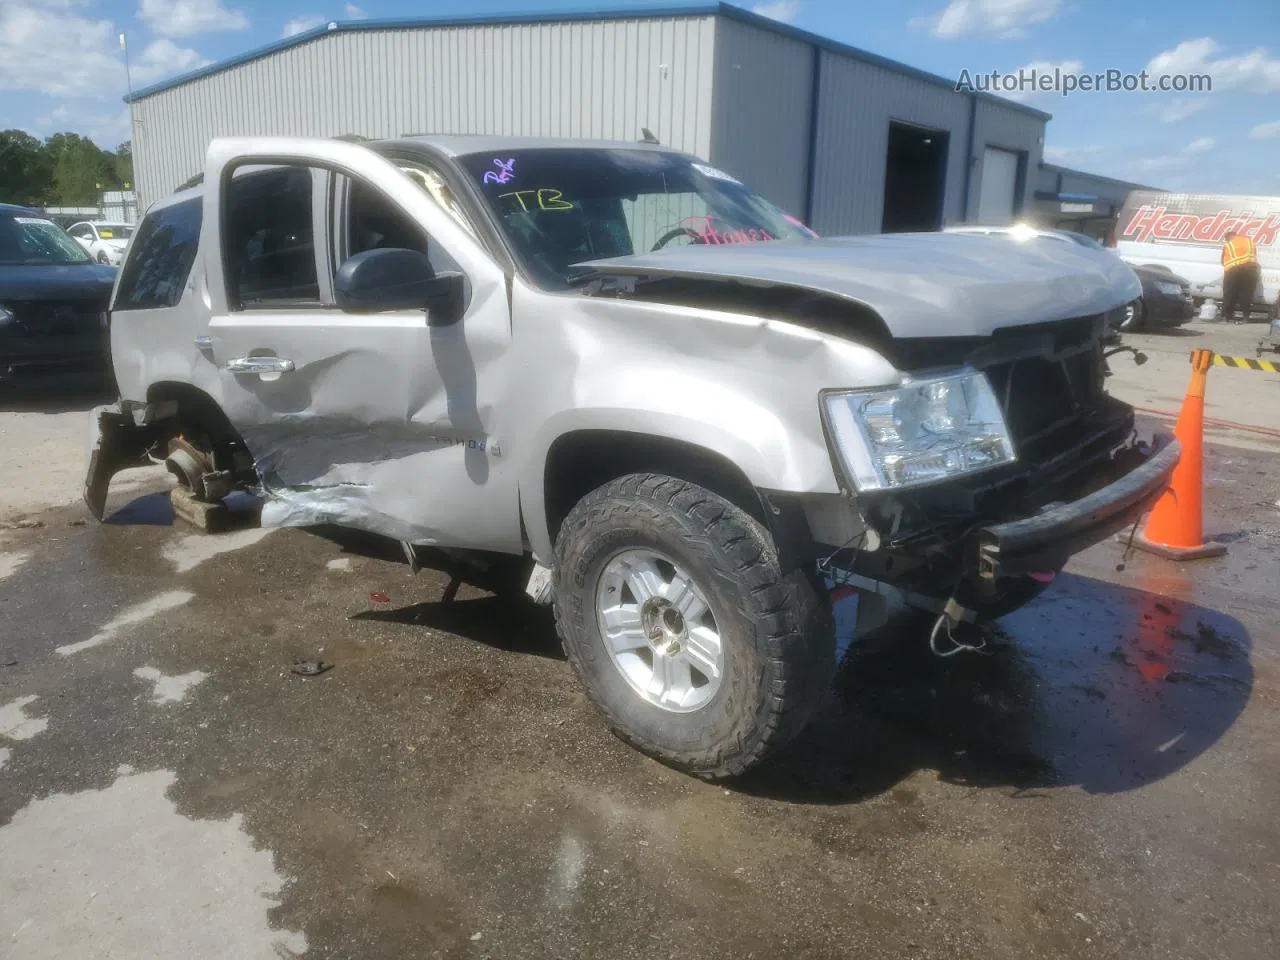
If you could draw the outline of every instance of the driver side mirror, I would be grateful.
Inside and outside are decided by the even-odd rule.
[[[345,312],[361,314],[410,309],[425,309],[430,327],[452,325],[462,318],[466,304],[464,275],[454,272],[436,273],[427,256],[418,251],[400,248],[379,248],[358,253],[344,262],[335,276],[334,290],[336,305]]]

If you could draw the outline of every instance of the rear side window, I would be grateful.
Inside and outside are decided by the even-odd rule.
[[[201,197],[196,197],[147,214],[132,241],[130,253],[126,259],[112,312],[172,307],[180,303],[197,251],[202,218]]]

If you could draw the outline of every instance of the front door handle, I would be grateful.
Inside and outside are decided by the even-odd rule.
[[[295,368],[294,361],[274,356],[256,356],[229,360],[226,364],[226,369],[230,372],[237,374],[278,374],[292,372]]]

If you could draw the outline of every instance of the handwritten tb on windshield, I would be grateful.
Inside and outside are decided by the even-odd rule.
[[[537,188],[510,192],[498,195],[499,198],[515,197],[523,211],[530,211],[530,200],[536,202],[537,209],[547,211],[574,210],[574,204],[564,199],[561,190],[550,188]]]
[[[484,174],[483,182],[488,183],[507,184],[515,177],[514,169],[515,158],[509,158],[504,161],[500,158],[494,158],[493,163],[498,169],[494,171],[488,171]]]

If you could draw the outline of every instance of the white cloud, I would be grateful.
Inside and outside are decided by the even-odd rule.
[[[1203,137],[1195,140],[1182,149],[1181,154],[1189,156],[1201,155],[1212,150],[1216,144],[1216,140],[1211,137]]]
[[[1062,11],[1062,0],[952,0],[943,10],[932,15],[912,19],[912,25],[928,27],[933,35],[940,38],[951,39],[972,34],[986,34],[1006,38],[1021,36],[1027,27],[1053,19]]]
[[[1212,89],[1216,91],[1239,88],[1258,93],[1280,92],[1280,58],[1272,58],[1264,48],[1257,48],[1247,53],[1215,58],[1222,48],[1213,38],[1204,37],[1182,42],[1173,49],[1159,54],[1150,61],[1147,68],[1151,74],[1208,74],[1212,79]]]
[[[344,18],[351,20],[358,20],[367,19],[368,15],[362,8],[352,3],[347,3],[344,8]]]
[[[94,20],[24,0],[0,0],[0,90],[38,92],[57,98],[115,99],[126,92],[126,74],[115,28],[110,20]],[[144,84],[207,62],[194,50],[180,47],[165,37],[149,44],[140,55],[133,54],[132,77],[135,84]],[[56,108],[47,118],[53,123],[70,118],[65,106],[61,115]],[[71,6],[64,1],[62,10]]]
[[[250,24],[248,18],[242,11],[224,9],[218,0],[140,0],[137,12],[138,19],[147,22],[154,33],[166,37],[183,37],[202,33],[232,31],[247,29]]]
[[[1250,130],[1248,135],[1250,139],[1258,140],[1273,139],[1280,139],[1280,121],[1274,121],[1257,125]]]
[[[790,23],[797,17],[800,7],[798,0],[773,0],[773,2],[764,2],[755,4],[752,8],[752,13],[785,23]]]
[[[287,38],[307,31],[326,23],[329,18],[319,15],[303,15],[294,18],[287,22],[283,28],[282,37]]]
[[[146,47],[142,54],[130,67],[134,83],[150,83],[172,74],[189,71],[205,65],[211,62],[192,49],[179,47],[172,41],[166,38],[159,38]]]
[[[1179,122],[1206,108],[1209,104],[1209,100],[1202,98],[1180,98],[1156,107],[1156,111],[1161,123],[1170,124]]]
[[[39,118],[35,123],[41,127],[49,127],[65,123],[71,118],[71,111],[64,105],[52,109],[50,113]]]
[[[40,93],[56,99],[55,105],[29,124],[43,135],[60,131],[75,131],[107,147],[130,137],[128,110],[116,105],[127,90],[125,65],[118,43],[117,29],[110,20],[85,17],[78,8],[88,4],[75,0],[0,0],[0,91]],[[131,51],[133,85],[146,85],[172,73],[191,69],[207,62],[196,52],[163,38],[152,41],[140,54]],[[103,107],[114,100],[112,108]]]
[[[39,4],[39,0],[0,0],[0,91],[35,91],[57,97],[108,97],[124,91],[125,73],[112,23],[107,20],[92,20],[70,13],[62,13]]]
[[[1099,144],[1073,147],[1046,146],[1043,152],[1046,162],[1059,163],[1065,162],[1073,158],[1101,153],[1103,149]]]
[[[1189,161],[1188,157],[1184,155],[1157,155],[1135,159],[1129,164],[1133,170],[1143,172],[1154,172],[1180,168],[1186,166]]]
[[[1046,76],[1052,77],[1057,70],[1064,75],[1077,75],[1083,71],[1083,63],[1077,60],[1054,61],[1033,61],[1005,75],[1017,77]],[[1021,89],[1010,91],[1002,89],[987,91],[999,96],[1020,102],[1047,95],[1045,91],[1034,89]]]
[[[55,133],[73,131],[93,141],[103,148],[110,149],[131,137],[130,115],[127,108],[104,112],[90,108],[72,107],[65,104],[56,107],[47,114],[34,121],[35,135],[42,137]]]

